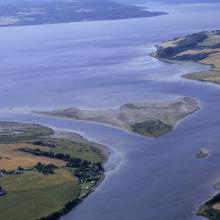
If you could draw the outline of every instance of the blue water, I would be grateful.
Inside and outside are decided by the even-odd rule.
[[[201,65],[191,63],[181,64],[172,64],[160,62],[147,55],[155,50],[154,45],[159,42],[178,36],[202,30],[217,29],[220,24],[220,4],[183,5],[175,6],[169,5],[151,6],[170,13],[166,16],[115,21],[90,22],[52,25],[0,28],[0,77],[1,81],[0,90],[0,97],[1,119],[41,123],[55,128],[76,131],[91,139],[109,146],[114,152],[106,165],[106,178],[93,194],[71,212],[61,219],[66,220],[134,220],[197,220],[202,218],[195,215],[195,211],[198,205],[215,193],[211,185],[220,179],[220,132],[220,120],[218,116],[220,111],[220,87],[214,85],[186,80],[179,78],[181,74],[208,68]],[[115,107],[128,102],[138,102],[170,99],[178,96],[192,96],[200,102],[201,110],[181,122],[174,131],[157,139],[148,139],[134,134],[109,127],[90,123],[61,119],[56,119],[31,115],[28,111],[32,109],[49,109],[76,106],[86,108],[100,108]],[[206,145],[210,151],[210,155],[204,160],[194,160],[195,150]]]

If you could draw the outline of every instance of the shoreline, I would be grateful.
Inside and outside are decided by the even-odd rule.
[[[178,37],[173,40],[160,43],[160,44],[155,45],[156,51],[150,54],[150,56],[151,56],[158,60],[162,62],[173,63],[182,63],[180,64],[192,62],[200,64],[209,67],[209,69],[204,71],[194,72],[188,73],[181,75],[182,78],[190,80],[194,80],[200,82],[212,83],[212,84],[220,86],[220,69],[213,63],[212,62],[201,59],[196,60],[196,58],[194,59],[195,54],[189,54],[182,55],[182,61],[180,55],[180,59],[162,58],[160,57],[159,53],[163,54],[167,50],[175,51],[176,47],[178,48],[178,44],[180,44],[179,42],[183,41],[188,37],[194,35],[188,35],[184,37]],[[210,220],[219,220],[220,218],[220,194],[219,192],[217,193],[213,193],[208,199],[204,201],[199,205],[197,206],[196,215],[204,217],[209,219]],[[219,64],[216,60],[219,60],[218,53],[217,53],[215,63]],[[178,57],[178,52],[176,56],[175,52],[173,52],[174,55],[171,55],[171,57]],[[187,56],[191,57],[191,58],[184,60]],[[200,34],[203,33],[211,33],[209,32],[200,32]],[[209,59],[209,55],[207,55],[206,59]],[[186,51],[183,50],[182,54]],[[220,36],[220,30],[219,32],[218,30],[219,34]],[[165,44],[169,44],[167,45],[165,47]],[[190,48],[187,49],[190,51]]]
[[[104,172],[94,186],[91,187],[86,195],[81,198],[71,200],[64,204],[63,208],[47,216],[44,216],[36,220],[57,220],[61,218],[67,214],[80,204],[86,199],[93,193],[95,192],[95,191],[104,180],[106,176],[105,171],[106,173],[105,169]],[[104,166],[107,162],[112,152],[109,147],[106,146],[89,140],[82,135],[79,134],[74,132],[68,132],[56,130],[54,130],[55,134],[56,137],[57,133],[62,133],[61,138],[63,134],[66,135],[76,135],[88,141],[93,144],[95,144],[95,148],[99,150],[101,153],[104,159],[102,163],[103,168]]]
[[[58,191],[60,189],[66,190],[68,189],[66,183],[72,186],[69,196],[73,194],[73,199],[68,200],[64,203],[60,202],[62,207],[50,213],[50,208],[35,214],[33,217],[39,220],[51,220],[57,219],[66,214],[79,204],[92,193],[93,193],[106,177],[104,166],[108,160],[111,154],[111,150],[107,146],[89,140],[83,136],[74,132],[67,132],[59,130],[55,130],[50,127],[34,123],[28,123],[4,121],[0,121],[0,137],[4,137],[1,141],[0,162],[7,163],[7,172],[12,171],[17,174],[18,172],[24,181],[27,175],[32,176],[38,173],[33,165],[37,163],[33,161],[32,165],[27,165],[25,161],[21,164],[19,159],[22,155],[29,163],[31,159],[40,162],[44,157],[44,161],[48,161],[47,163],[52,165],[59,170],[45,176],[42,174],[41,178],[44,182],[48,178],[66,178],[66,176],[58,176],[63,173],[69,173],[68,176],[72,176],[71,179],[62,179],[64,186],[56,185]],[[6,189],[6,193],[5,198],[10,194],[10,198],[13,194],[5,182],[13,180],[15,174],[10,174],[12,175],[8,180],[8,175],[1,171],[1,175],[0,178],[2,178],[1,185],[3,184],[3,189]],[[87,162],[91,164],[88,167],[90,170],[84,172],[82,168],[73,168],[77,165],[70,164],[70,161],[75,159],[80,158],[81,162]],[[45,187],[39,183],[41,187],[37,196],[40,199]],[[89,177],[78,177],[77,172],[81,172]],[[51,194],[48,189],[47,194],[55,198],[58,195]],[[23,171],[17,171],[17,167],[21,167]],[[13,184],[17,184],[18,179],[15,179]],[[26,200],[24,199],[20,204],[25,204]],[[26,218],[24,214],[20,213],[22,218]],[[42,214],[40,218],[42,212],[51,214],[46,215]],[[10,136],[16,136],[11,140]],[[21,130],[23,133],[16,133]],[[8,136],[4,136],[6,131]],[[6,161],[8,157],[10,157],[10,160]],[[26,172],[31,169],[31,173]],[[35,154],[37,149],[39,153]],[[35,192],[35,188],[33,188],[33,193]],[[66,161],[67,155],[69,159]],[[78,194],[74,194],[76,190]],[[4,199],[0,202],[4,203]],[[13,165],[18,160],[17,164]],[[50,154],[54,151],[53,155]],[[61,158],[62,154],[64,158]],[[30,129],[32,133],[30,134]],[[61,147],[59,151],[59,146]]]
[[[219,86],[220,84],[220,82],[218,81],[216,81],[211,79],[207,79],[205,78],[207,74],[210,75],[214,72],[216,71],[217,72],[216,70],[212,69],[208,70],[210,71],[193,72],[185,74],[184,73],[181,77],[188,80],[192,80],[201,82],[214,84]]]
[[[158,58],[158,57],[151,54],[149,55],[156,59],[160,61],[161,62],[172,64],[180,64],[180,65],[188,63],[192,63],[199,64],[210,68],[207,70],[195,72],[191,72],[187,73],[181,75],[181,78],[188,80],[199,81],[197,82],[211,83],[219,86],[220,84],[220,82],[210,80],[206,80],[201,78],[196,78],[196,74],[210,73],[219,71],[220,70],[216,70],[212,64],[206,64],[199,61],[188,61],[174,60],[162,58]]]
[[[195,72],[191,72],[180,75],[180,78],[187,80],[200,82],[205,83],[209,83],[219,86],[220,84],[220,82],[213,81],[211,80],[207,80],[200,78],[196,78],[196,74],[205,73],[210,73],[217,70],[214,69],[214,66],[211,64],[205,64],[198,61],[191,61],[175,60],[163,58],[160,58],[155,55],[156,52],[153,52],[148,55],[150,56],[158,60],[158,61],[170,64],[177,64],[181,65],[189,63],[199,64],[206,67],[209,67],[208,70],[201,71]],[[154,47],[157,48],[157,46]]]
[[[172,40],[165,41],[155,45],[156,51],[149,55],[160,61],[170,63],[188,63],[190,62],[200,64],[209,67],[207,70],[203,70],[195,72],[191,72],[181,75],[182,78],[186,79],[212,83],[220,85],[220,30],[216,30],[212,31],[205,31],[188,35],[182,36],[177,37]]]
[[[147,137],[154,138],[164,135],[172,130],[184,118],[200,109],[198,102],[194,99],[190,97],[178,97],[175,99],[164,101],[151,102],[141,103],[129,103],[121,105],[118,109],[92,110],[81,109],[75,108],[70,108],[62,110],[46,111],[34,111],[31,113],[35,114],[50,117],[62,118],[79,121],[84,121],[92,123],[102,124],[108,126]]]
[[[89,140],[89,137],[88,139],[82,135],[78,133],[69,131],[66,131],[54,129],[54,137],[57,138],[62,138],[72,140],[71,138],[75,138],[76,136],[80,138],[81,138],[87,142],[95,146],[93,147],[100,151],[101,155],[102,155],[104,160],[103,161],[103,165],[107,162],[109,158],[112,153],[111,149],[109,147],[94,141]]]
[[[34,111],[33,110],[32,114],[38,116],[43,117],[47,117],[53,119],[53,118],[69,120],[83,122],[104,126],[111,128],[120,130],[121,131],[129,133],[133,135],[136,135],[140,137],[144,137],[143,135],[139,134],[127,129],[115,126],[110,124],[98,122],[83,120],[68,118],[64,116],[56,116],[50,115],[40,114]],[[199,101],[200,100],[195,99],[198,104],[198,109],[196,109],[190,113],[185,117],[176,122],[175,124],[169,133],[176,129],[179,125],[181,123],[185,120],[190,117],[196,113],[201,110],[201,105]],[[111,152],[112,152],[110,148],[107,147],[107,149],[106,154],[110,156]],[[159,137],[155,137],[151,136],[153,137],[146,137],[149,139],[155,139]],[[108,156],[107,159],[108,161]],[[85,110],[87,110],[86,108]],[[164,135],[166,135],[165,133]],[[82,136],[83,138],[83,135]],[[105,152],[104,153],[105,155]]]
[[[58,220],[70,212],[73,211],[74,208],[81,203],[93,193],[95,192],[95,191],[103,181],[105,178],[105,172],[102,177],[97,181],[96,185],[95,185],[89,189],[91,190],[82,198],[74,199],[64,204],[63,208],[50,214],[47,216],[42,217],[37,219],[38,220]]]
[[[152,10],[146,6],[138,6],[134,4],[128,3],[122,3],[109,0],[101,5],[99,0],[89,1],[90,0],[76,2],[68,1],[49,1],[46,5],[42,2],[35,0],[30,1],[26,0],[19,4],[14,4],[10,2],[1,3],[1,6],[5,8],[8,13],[0,19],[0,27],[11,27],[18,26],[39,25],[50,24],[65,23],[76,22],[93,21],[114,20],[134,18],[153,17],[166,15],[169,13],[162,11]],[[38,10],[34,10],[37,2]],[[16,14],[18,10],[21,14]],[[59,8],[59,11],[56,9]],[[116,10],[114,14],[114,10]]]
[[[80,204],[86,199],[93,193],[95,192],[95,191],[102,183],[106,177],[105,170],[104,171],[104,172],[94,186],[91,187],[86,195],[81,198],[71,200],[64,204],[63,208],[47,216],[42,217],[36,220],[57,220],[61,218],[67,214]],[[54,130],[54,136],[60,138],[68,139],[68,137],[65,137],[66,135],[70,137],[70,141],[71,140],[71,136],[77,136],[92,144],[94,144],[96,149],[98,149],[103,157],[102,167],[103,166],[104,168],[104,166],[107,162],[109,159],[112,152],[110,148],[104,145],[90,140],[86,138],[82,135],[74,132],[66,131]]]

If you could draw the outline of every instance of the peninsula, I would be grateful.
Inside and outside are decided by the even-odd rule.
[[[108,154],[108,150],[103,146],[89,141],[77,134],[54,131],[49,128],[35,124],[31,124],[10,122],[0,122],[0,215],[0,219],[22,219],[37,220],[57,219],[62,215],[68,212],[83,200],[104,177],[104,173],[103,164]]]
[[[220,30],[213,30],[215,31],[201,32],[181,37],[176,38],[170,41],[167,41],[157,45],[157,50],[154,56],[160,59],[166,60],[177,61],[189,61],[198,62],[202,64],[210,65],[211,69],[207,71],[196,72],[183,75],[184,78],[202,81],[210,82],[220,84]]]
[[[143,103],[131,103],[125,104],[120,107],[116,109],[96,110],[85,110],[77,108],[70,108],[62,110],[46,111],[35,111],[35,113],[50,116],[55,116],[69,118],[76,120],[82,120],[106,124],[131,131],[147,137],[158,137],[168,132],[175,126],[177,122],[199,109],[198,103],[193,99],[189,97],[181,97],[174,100],[168,101],[155,102]]]
[[[119,3],[112,0],[82,0],[78,1],[74,0],[46,0],[42,1],[36,0],[24,0],[20,1],[14,0],[0,0],[0,27],[7,26],[17,26],[30,25],[73,22],[90,21],[105,20],[126,19],[131,18],[150,17],[164,15],[168,13],[153,11],[149,11],[146,7],[134,5],[123,3]]]

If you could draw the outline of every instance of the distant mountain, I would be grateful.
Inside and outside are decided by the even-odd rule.
[[[159,12],[150,12],[144,7],[137,6],[119,3],[111,0],[0,0],[0,26],[30,25],[38,24],[57,23],[75,22],[80,21],[103,20],[122,19],[133,18],[146,17],[157,16],[162,15],[167,13]]]

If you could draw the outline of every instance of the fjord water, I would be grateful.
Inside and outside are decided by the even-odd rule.
[[[211,185],[220,179],[220,120],[219,116],[220,108],[220,87],[213,85],[185,80],[180,78],[181,74],[208,68],[197,64],[177,64],[163,63],[147,55],[155,50],[154,44],[177,36],[199,31],[219,28],[220,17],[220,4],[200,5],[171,5],[151,6],[163,11],[166,10],[170,15],[158,17],[115,21],[91,22],[51,25],[5,28],[0,29],[1,40],[0,45],[0,77],[1,81],[0,94],[1,120],[33,122],[51,126],[55,128],[76,131],[91,139],[107,145],[112,149],[113,153],[106,165],[106,178],[98,188],[93,193],[71,212],[61,218],[65,220],[119,220],[123,219],[132,220],[194,220],[202,218],[195,215],[195,211],[198,205],[215,193]],[[170,99],[179,96],[190,96],[195,98],[200,102],[201,110],[182,121],[171,133],[156,139],[149,139],[127,132],[101,125],[91,123],[31,115],[28,111],[32,109],[49,109],[76,106],[86,108],[113,108],[128,102],[140,102]],[[211,154],[204,160],[194,160],[194,154],[197,148],[207,146]]]

